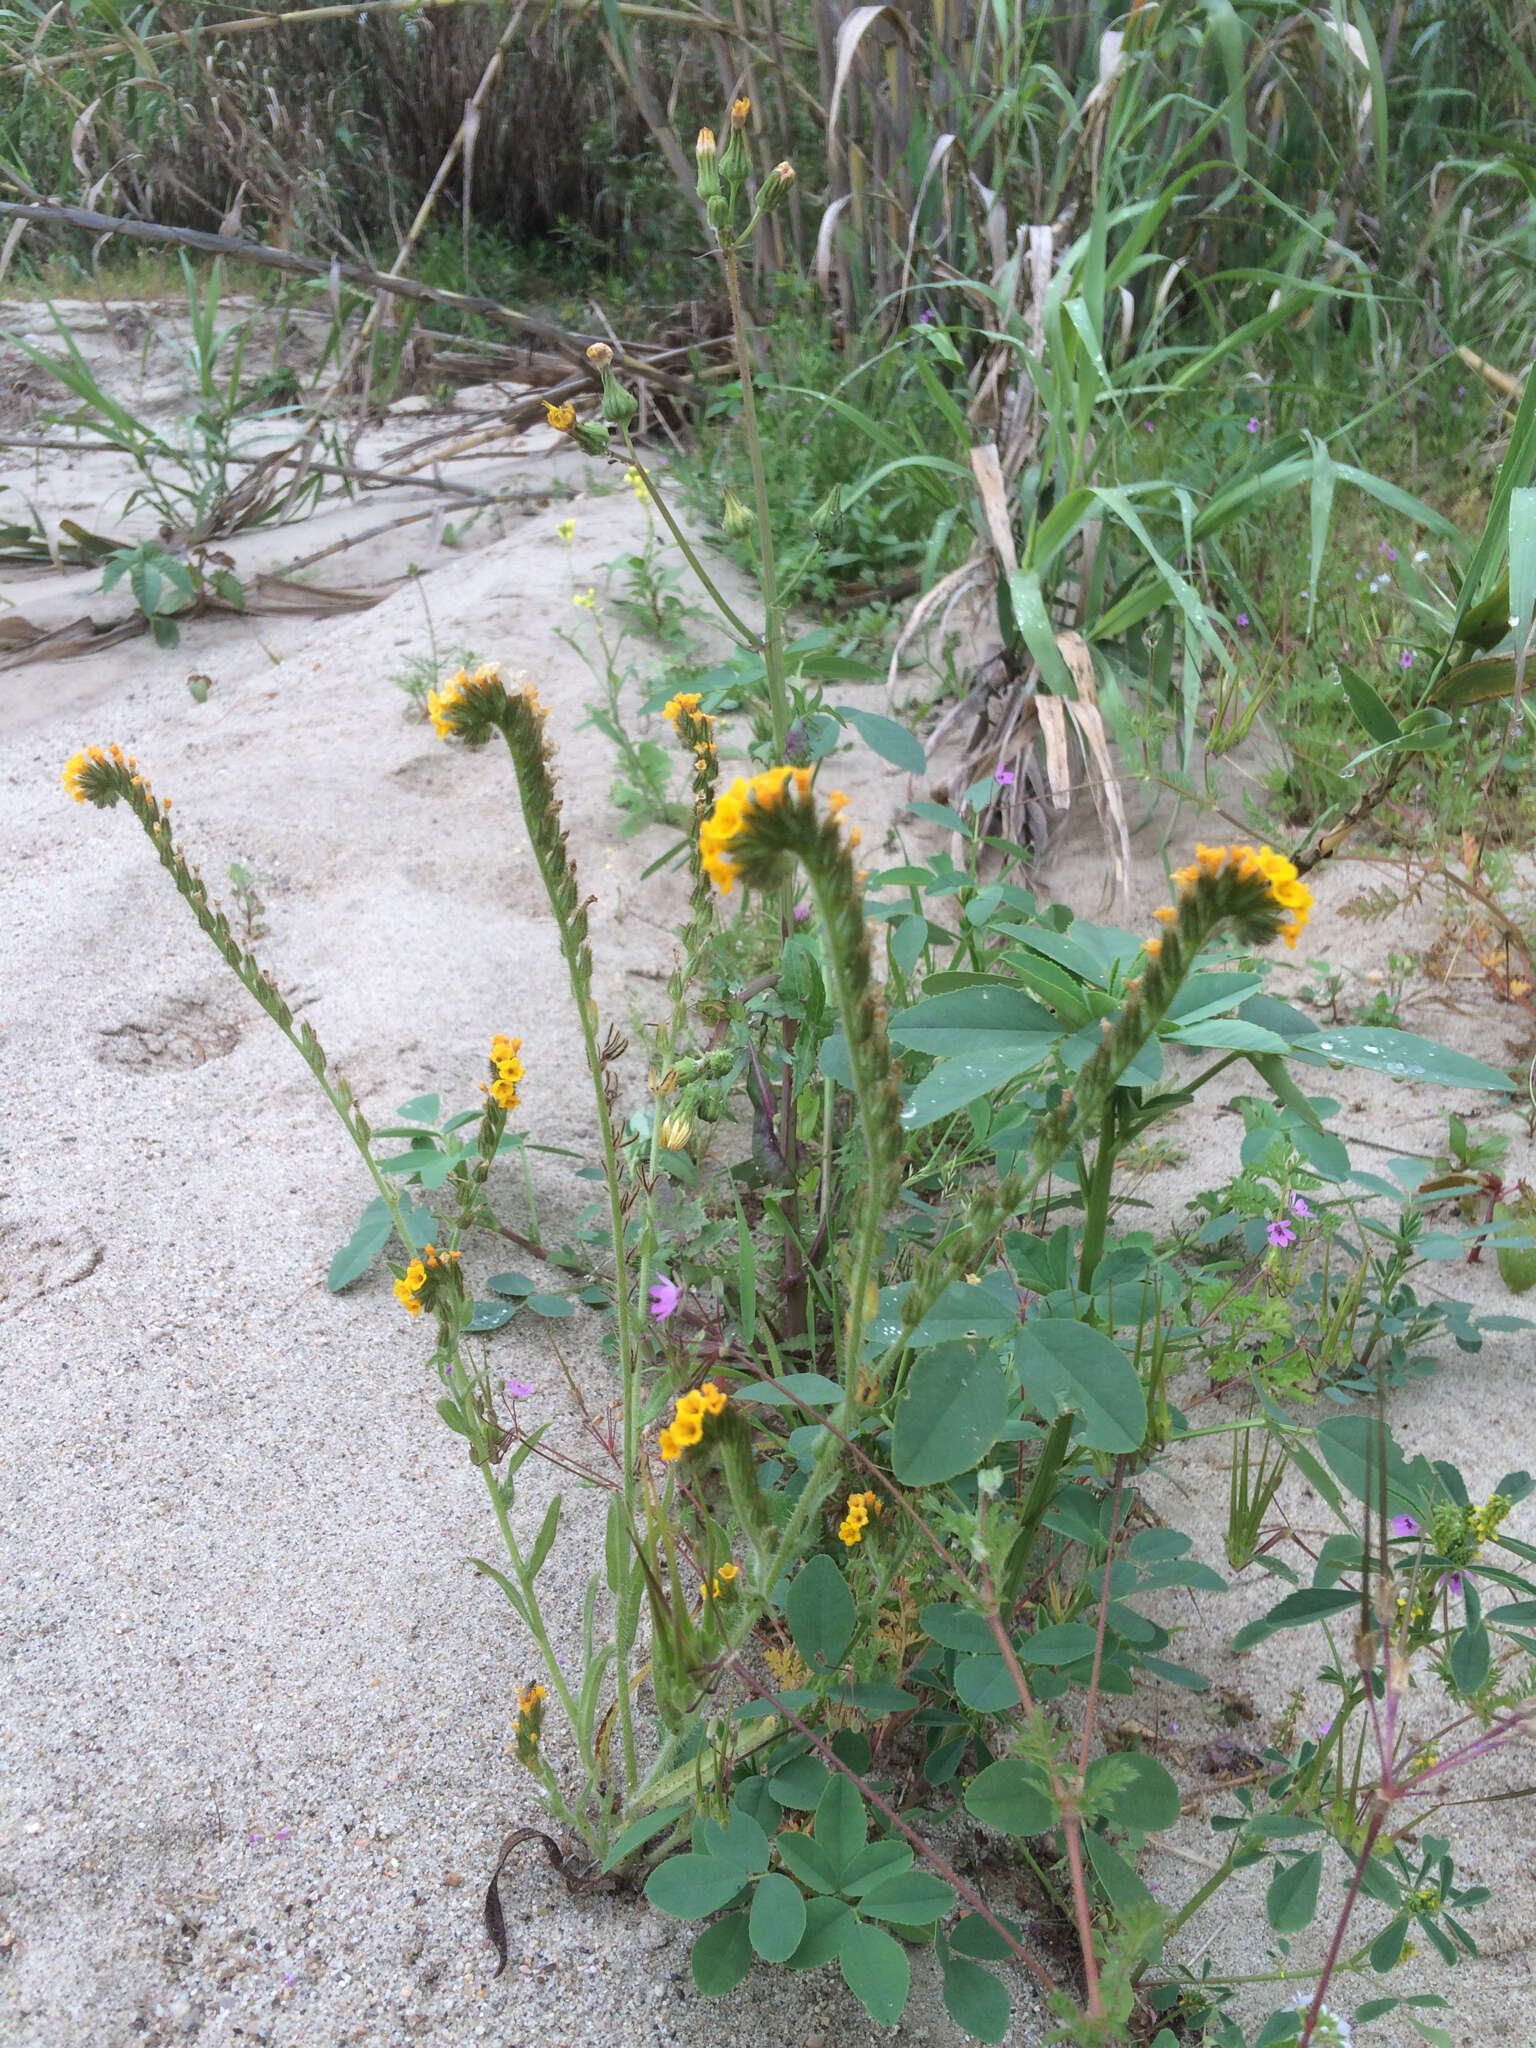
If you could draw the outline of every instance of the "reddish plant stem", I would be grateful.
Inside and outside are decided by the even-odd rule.
[[[760,1682],[734,1655],[725,1661],[735,1677],[808,1739],[826,1764],[850,1779],[864,1797],[899,1831],[921,1858],[927,1862],[1007,1944],[1012,1957],[1026,1967],[1045,1991],[1053,1994],[1058,1988],[1048,1972],[1018,1941],[942,1855],[904,1822],[898,1812],[873,1790],[788,1706]]]
[[[1298,2048],[1309,2048],[1322,2007],[1325,1992],[1341,1952],[1346,1931],[1375,1842],[1389,1809],[1389,1800],[1378,1791],[1357,1866],[1339,1916],[1315,1993],[1305,2019]]]
[[[1116,1461],[1111,1523],[1108,1535],[1094,1655],[1080,1748],[1078,1769],[1080,1778],[1086,1773],[1099,1696],[1100,1677],[1106,1633],[1111,1571],[1117,1534],[1126,1460],[1123,1454]]]

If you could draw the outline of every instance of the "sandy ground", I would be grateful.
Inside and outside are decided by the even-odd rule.
[[[465,1563],[494,1537],[480,1485],[433,1414],[423,1358],[379,1274],[333,1298],[323,1276],[369,1190],[292,1052],[225,976],[126,818],[70,806],[58,772],[75,745],[119,739],[174,799],[189,851],[213,878],[238,856],[268,878],[265,958],[378,1120],[422,1087],[469,1103],[492,1030],[523,1036],[531,1134],[583,1152],[594,1134],[554,941],[500,754],[453,755],[408,716],[391,674],[425,644],[420,592],[406,585],[365,615],[207,625],[170,654],[145,642],[0,677],[4,913],[4,1434],[0,1455],[6,1692],[0,1843],[0,2038],[34,2048],[174,2042],[599,2044],[858,2044],[877,2033],[834,1974],[758,1973],[726,2001],[699,2001],[687,1973],[687,1931],[628,1900],[575,1901],[536,1863],[505,1884],[512,1966],[493,1980],[479,1897],[501,1833],[537,1811],[509,1745],[514,1688],[533,1673],[497,1593]],[[568,824],[594,911],[600,1003],[617,1022],[658,1014],[680,894],[670,879],[638,880],[663,837],[619,838],[606,742],[579,727],[591,684],[554,631],[572,621],[556,519],[575,517],[578,580],[592,583],[640,534],[630,494],[592,495],[586,466],[529,452],[516,475],[550,488],[550,505],[472,550],[416,547],[438,633],[536,676],[560,747]],[[1397,1989],[1444,1988],[1458,2046],[1536,2037],[1529,1947],[1536,1810],[1517,1802],[1446,1815],[1464,1880],[1494,1883],[1498,1900],[1471,1917],[1485,1957],[1448,1975],[1415,1958]],[[1528,1333],[1500,1336],[1395,1399],[1394,1424],[1407,1446],[1459,1458],[1475,1492],[1533,1456]],[[1234,1659],[1223,1644],[1282,1590],[1252,1567],[1228,1596],[1168,1603],[1181,1657],[1253,1695],[1258,1743],[1300,1685],[1314,1714],[1316,1645],[1298,1632]],[[1362,1164],[1436,1147],[1442,1126],[1430,1092],[1347,1074],[1329,1079]],[[1235,1164],[1241,1122],[1213,1103],[1174,1130],[1185,1156],[1136,1190],[1165,1218]],[[1148,1494],[1219,1565],[1227,1496],[1223,1454],[1192,1445]],[[1255,1974],[1273,1968],[1256,1885],[1239,1880],[1192,1930],[1186,1955]],[[1367,968],[1434,933],[1427,916],[1362,927],[1336,915],[1357,882],[1330,875],[1307,950]],[[574,1432],[573,1404],[543,1327],[522,1316],[495,1341],[507,1374],[533,1382],[529,1409]],[[572,1651],[597,1511],[567,1486],[565,1533],[545,1572],[558,1640]],[[1467,982],[1453,1010],[1427,999],[1414,1028],[1501,1061],[1520,1019]],[[1172,1694],[1135,1703],[1196,1791],[1215,1707]],[[1199,1884],[1214,1838],[1194,1814],[1142,1866],[1167,1898]],[[845,782],[874,839],[911,791],[895,772],[851,755]],[[1102,861],[1089,835],[1075,833],[1051,869],[1052,885],[1088,915],[1098,907]],[[899,2040],[950,2048],[930,1958],[919,1957]],[[538,1186],[553,1238],[591,1193],[563,1160],[543,1159]],[[562,1345],[590,1402],[607,1398],[590,1318]],[[1137,928],[1163,891],[1150,830],[1121,920]],[[1486,1270],[1437,1266],[1430,1284],[1507,1307]],[[1019,1982],[1011,2042],[1042,2040],[1045,2015]],[[552,1489],[531,1467],[516,1518],[531,1533]],[[50,491],[100,509],[102,480],[51,476]],[[1298,1485],[1284,1497],[1298,1528],[1325,1525]],[[1517,1756],[1480,1782],[1513,1790],[1530,1772]],[[60,594],[32,579],[6,593],[29,609]],[[1383,2046],[1419,2038],[1392,2019],[1365,2034]],[[206,705],[188,698],[189,669],[214,677]],[[1470,1096],[1460,1104],[1511,1130],[1516,1119]],[[1281,2001],[1272,1983],[1247,1995],[1250,2017]],[[1360,1979],[1335,2001],[1347,2010],[1375,1988]],[[1509,1526],[1536,1536],[1530,1503]]]

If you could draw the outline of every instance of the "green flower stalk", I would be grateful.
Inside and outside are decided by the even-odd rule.
[[[624,1420],[623,1486],[626,1503],[632,1511],[639,1462],[640,1362],[626,1238],[626,1211],[616,1131],[618,1092],[613,1068],[625,1047],[623,1036],[612,1032],[600,1044],[587,911],[560,819],[561,806],[551,768],[553,749],[545,734],[546,713],[531,682],[509,692],[495,664],[485,664],[469,675],[461,670],[429,698],[429,713],[439,735],[478,748],[499,731],[511,755],[525,826],[556,925],[575,1004],[594,1093],[609,1205],[615,1270],[614,1289]],[[622,1657],[617,1679],[628,1776],[633,1781],[635,1759],[628,1664]]]
[[[1220,925],[1229,921],[1247,944],[1266,944],[1282,936],[1291,947],[1307,921],[1313,899],[1291,862],[1269,850],[1238,845],[1196,848],[1196,861],[1175,874],[1177,906],[1156,913],[1167,929],[1146,943],[1149,965],[1139,981],[1132,984],[1116,1019],[1103,1025],[1103,1041],[1079,1074],[1076,1086],[1042,1122],[1035,1138],[1034,1156],[1040,1171],[1048,1171],[1075,1135],[1102,1124],[1117,1082],[1166,1016],[1199,953]]]
[[[73,755],[62,773],[65,786],[74,800],[108,810],[123,800],[142,825],[177,890],[237,978],[302,1057],[355,1144],[396,1225],[401,1244],[409,1255],[415,1256],[393,1183],[379,1171],[371,1155],[371,1130],[342,1075],[332,1075],[324,1049],[308,1022],[296,1024],[291,1009],[252,952],[241,947],[224,912],[215,906],[196,866],[188,863],[181,847],[173,844],[170,817],[171,800],[158,798],[134,758],[115,745],[108,748],[90,747]]]

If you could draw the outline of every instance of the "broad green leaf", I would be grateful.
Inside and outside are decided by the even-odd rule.
[[[575,1305],[568,1297],[544,1292],[537,1292],[527,1297],[526,1306],[534,1313],[549,1319],[563,1319],[575,1316]]]
[[[436,1124],[440,1113],[441,1099],[437,1093],[419,1095],[398,1106],[396,1114],[410,1122],[426,1124]]]
[[[832,1893],[838,1886],[838,1871],[824,1847],[814,1838],[798,1832],[785,1830],[776,1839],[776,1847],[781,1861],[801,1882],[817,1892]]]
[[[1095,1875],[1112,1905],[1122,1913],[1138,1907],[1155,1907],[1156,1903],[1149,1889],[1130,1864],[1096,1828],[1085,1826],[1082,1831],[1082,1839]]]
[[[963,1280],[951,1282],[912,1332],[908,1340],[914,1350],[946,1342],[984,1340],[1011,1333],[1018,1326],[1020,1318],[1018,1296],[1004,1275],[993,1275],[983,1284],[971,1284]]]
[[[1054,1026],[1051,1032],[1016,1037],[942,1060],[915,1088],[902,1109],[902,1126],[909,1131],[921,1129],[1045,1066],[1061,1038]]]
[[[750,1910],[749,1929],[751,1947],[765,1960],[776,1963],[788,1960],[798,1948],[806,1931],[806,1906],[801,1892],[790,1878],[779,1873],[769,1873],[758,1880]]]
[[[492,1292],[514,1299],[522,1299],[538,1292],[537,1284],[526,1276],[515,1272],[506,1272],[491,1276],[485,1283]]]
[[[1401,728],[1398,721],[1373,688],[1356,670],[1342,662],[1337,665],[1340,682],[1352,710],[1371,740],[1378,745],[1390,744],[1401,736]]]
[[[815,1840],[826,1856],[839,1887],[865,1845],[868,1823],[863,1800],[858,1790],[848,1777],[839,1772],[833,1777],[816,1809]]]
[[[1024,1839],[1046,1832],[1057,1821],[1056,1805],[1042,1770],[1022,1759],[1010,1758],[993,1763],[978,1773],[965,1793],[965,1807],[984,1826]]]
[[[840,1889],[846,1897],[855,1899],[887,1879],[911,1869],[914,1861],[914,1852],[905,1842],[889,1839],[877,1839],[866,1844],[850,1861],[843,1877]]]
[[[1233,1650],[1245,1650],[1279,1630],[1307,1625],[1339,1615],[1359,1605],[1359,1593],[1344,1587],[1328,1588],[1305,1588],[1285,1597],[1263,1616],[1241,1628],[1233,1638]]]
[[[1233,1017],[1223,1018],[1217,1017],[1179,1027],[1164,1034],[1168,1043],[1252,1053],[1286,1054],[1290,1049],[1289,1042],[1279,1035],[1243,1018]]]
[[[1056,1034],[1060,1028],[1050,1012],[1010,984],[992,983],[929,997],[890,1019],[889,1034],[894,1043],[937,1056],[963,1054],[1001,1038],[1008,1040],[1040,1034]]]
[[[1300,1932],[1311,1924],[1317,1907],[1323,1860],[1321,1851],[1313,1850],[1278,1866],[1266,1892],[1265,1908],[1270,1927],[1277,1933],[1290,1934]]]
[[[476,1299],[473,1304],[472,1320],[465,1326],[469,1334],[483,1333],[503,1327],[518,1313],[515,1305],[505,1301],[484,1301]]]
[[[1475,1694],[1485,1682],[1491,1665],[1491,1646],[1487,1627],[1480,1624],[1463,1627],[1452,1646],[1450,1657],[1451,1673],[1456,1686],[1463,1695]]]
[[[927,768],[926,752],[920,741],[907,727],[884,715],[847,706],[837,706],[834,715],[853,725],[867,746],[881,758],[912,775],[923,775]]]
[[[1021,1705],[1017,1688],[1003,1657],[996,1653],[989,1655],[975,1655],[964,1657],[957,1663],[954,1676],[955,1690],[962,1701],[980,1713],[999,1714]]]
[[[818,1803],[829,1781],[828,1767],[814,1754],[805,1754],[793,1759],[776,1772],[769,1782],[772,1797],[780,1806],[798,1810],[813,1810]]]
[[[1014,1953],[1000,1934],[980,1912],[968,1912],[960,1917],[948,1930],[947,1937],[951,1950],[962,1955],[988,1961],[1006,1961]],[[1006,1915],[997,1913],[996,1917],[1017,1941],[1022,1938],[1022,1927]]]
[[[786,1961],[789,1968],[808,1969],[821,1967],[835,1958],[849,1929],[855,1924],[853,1912],[844,1900],[826,1896],[815,1896],[806,1901],[806,1929],[800,1945]]]
[[[845,1931],[838,1958],[844,1981],[878,2026],[894,2026],[904,2010],[910,1987],[910,1967],[905,1953],[898,1941],[882,1929],[857,1921]]]
[[[753,1955],[747,1912],[735,1912],[713,1924],[695,1940],[690,1955],[691,1969],[697,1990],[706,1997],[721,1996],[736,1988],[750,1971]]]
[[[996,1651],[995,1641],[986,1620],[974,1610],[957,1603],[936,1602],[926,1605],[918,1618],[923,1631],[943,1647],[973,1653],[990,1654]]]
[[[1474,1058],[1407,1032],[1355,1025],[1317,1032],[1298,1042],[1297,1050],[1321,1052],[1329,1060],[1404,1079],[1428,1081],[1442,1086],[1484,1089],[1510,1093],[1513,1085],[1508,1075]]]
[[[885,1878],[865,1891],[860,1901],[860,1912],[866,1917],[909,1926],[921,1926],[940,1919],[955,1908],[955,1894],[949,1885],[923,1870],[911,1869]]]
[[[835,1668],[853,1633],[855,1609],[852,1593],[833,1559],[823,1552],[812,1556],[791,1582],[785,1602],[785,1613],[798,1653],[815,1672]]]
[[[646,1900],[660,1911],[679,1919],[701,1919],[727,1905],[747,1881],[739,1867],[710,1856],[685,1852],[668,1859],[651,1872],[645,1887]]]
[[[1007,2033],[1011,2016],[1009,1995],[1003,1983],[989,1971],[974,1962],[949,1954],[943,1964],[942,1994],[944,2006],[951,2019],[971,2038],[984,2043],[1002,2043]]]
[[[367,1205],[351,1238],[334,1256],[327,1274],[327,1287],[330,1292],[340,1292],[352,1284],[368,1270],[392,1234],[394,1226],[388,1205],[382,1197],[376,1197]]]
[[[1050,1625],[1019,1641],[1017,1653],[1022,1663],[1058,1666],[1076,1662],[1093,1654],[1096,1642],[1096,1630],[1082,1623],[1070,1622]]]
[[[935,1484],[972,1469],[996,1441],[1008,1413],[1009,1389],[1001,1364],[992,1353],[964,1343],[948,1343],[921,1354],[910,1372],[906,1393],[897,1407],[892,1438],[892,1463],[901,1483],[915,1486]]]
[[[1086,1773],[1086,1791],[1099,1813],[1119,1828],[1149,1833],[1174,1826],[1179,1818],[1180,1799],[1177,1785],[1169,1772],[1156,1758],[1138,1751],[1125,1751],[1095,1759]]]
[[[1012,1349],[1025,1395],[1045,1417],[1071,1410],[1077,1416],[1081,1442],[1089,1449],[1120,1453],[1138,1450],[1146,1430],[1145,1398],[1137,1373],[1122,1350],[1102,1333],[1081,1322],[1035,1315],[1022,1327]]]

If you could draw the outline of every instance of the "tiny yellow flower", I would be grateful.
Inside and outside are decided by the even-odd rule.
[[[575,529],[575,523],[573,519],[568,518],[557,525],[556,531],[559,538],[568,545],[573,541]]]
[[[744,96],[733,101],[731,109],[731,121],[733,129],[738,130],[745,126],[750,114],[751,102],[749,97]]]
[[[591,612],[595,611],[595,587],[589,587],[585,594],[578,592],[573,594],[573,605]]]
[[[643,505],[649,502],[650,494],[646,480],[637,468],[631,467],[625,471],[625,482],[631,487],[638,502]]]
[[[557,431],[568,434],[574,427],[576,420],[575,407],[568,402],[557,406],[545,401],[545,407],[548,425]]]
[[[426,1284],[427,1271],[421,1260],[417,1259],[409,1264],[404,1275],[393,1283],[395,1296],[413,1317],[421,1314],[422,1306],[420,1295]]]
[[[849,1497],[844,1521],[840,1525],[838,1533],[845,1546],[851,1547],[861,1542],[871,1513],[882,1513],[882,1504],[873,1490],[853,1494]]]
[[[779,766],[751,778],[738,778],[717,797],[711,816],[701,825],[699,842],[702,867],[724,894],[729,894],[742,869],[730,855],[734,842],[750,829],[754,812],[777,808],[792,785],[799,802],[809,801],[812,781],[811,770]]]

